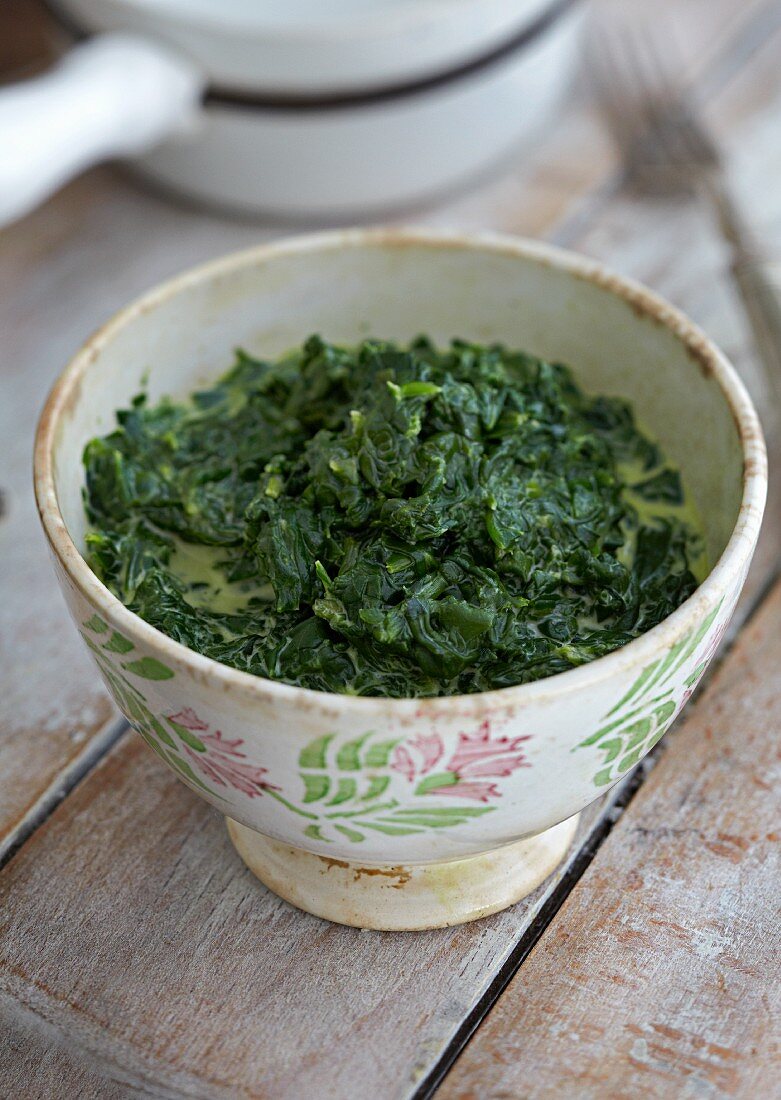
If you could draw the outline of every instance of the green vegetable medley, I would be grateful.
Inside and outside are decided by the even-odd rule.
[[[636,425],[630,407],[620,399],[585,396],[566,367],[498,346],[485,347],[458,341],[439,351],[424,337],[405,347],[369,340],[356,349],[333,346],[314,336],[300,350],[272,363],[239,352],[234,368],[212,388],[195,394],[187,405],[136,398],[110,435],[90,441],[85,452],[88,561],[121,602],[178,642],[238,669],[318,690],[398,697],[472,693],[536,680],[598,658],[659,623],[694,590],[703,548],[677,473]]]

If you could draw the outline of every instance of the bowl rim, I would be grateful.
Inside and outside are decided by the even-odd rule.
[[[332,713],[335,705],[356,715],[378,716],[389,709],[399,718],[456,715],[465,717],[539,702],[594,686],[634,666],[650,663],[652,654],[666,650],[701,615],[705,615],[725,593],[732,576],[748,567],[759,533],[767,490],[767,457],[761,426],[752,402],[734,367],[703,331],[667,301],[635,280],[619,275],[592,258],[545,243],[498,233],[467,233],[405,228],[352,228],[285,238],[226,255],[188,269],[161,283],[116,312],[86,340],[55,381],[40,415],[34,446],[34,490],[39,515],[53,554],[84,599],[102,613],[114,628],[127,633],[205,685],[236,690],[250,700],[325,709]],[[642,319],[651,319],[673,333],[702,371],[714,378],[732,414],[739,435],[743,461],[743,490],[736,524],[719,559],[692,595],[662,622],[616,650],[580,666],[535,681],[478,693],[430,697],[355,696],[299,687],[239,670],[200,654],[164,634],[124,606],[95,575],[72,540],[59,507],[54,478],[54,457],[59,420],[78,394],[87,371],[122,328],[187,289],[287,255],[359,248],[404,248],[408,247],[488,252],[545,265],[597,286],[619,298]]]

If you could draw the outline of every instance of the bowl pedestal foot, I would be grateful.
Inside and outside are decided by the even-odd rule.
[[[510,906],[534,890],[560,864],[573,840],[579,814],[541,833],[476,856],[447,862],[408,865],[372,864],[318,855],[278,842],[226,817],[229,836],[245,864],[268,888],[300,909],[334,922],[375,930],[421,930],[466,923]]]

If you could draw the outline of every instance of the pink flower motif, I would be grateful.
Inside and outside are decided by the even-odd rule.
[[[229,787],[242,792],[250,798],[261,795],[264,790],[278,789],[263,779],[269,770],[247,762],[246,755],[239,750],[243,743],[242,739],[226,739],[219,730],[209,734],[209,726],[190,708],[186,708],[168,717],[169,721],[197,734],[199,741],[205,746],[205,752],[198,751],[185,743],[181,748],[190,762],[203,777],[222,787]]]
[[[715,631],[701,657],[697,662],[697,667],[700,671],[696,678],[685,690],[677,707],[670,724],[679,716],[693,694],[720,645],[730,621],[729,615]]]
[[[420,774],[426,774],[436,765],[443,756],[444,748],[441,738],[436,734],[420,734],[410,741],[410,745],[420,754],[422,761]]]
[[[729,624],[731,616],[728,616],[715,631],[705,652],[701,658],[700,663],[709,664],[716,652],[723,638]]]
[[[408,781],[412,781],[415,777],[416,771],[415,761],[407,749],[403,745],[398,745],[394,748],[390,766],[391,769],[403,774]]]
[[[467,780],[429,790],[425,794],[430,794],[468,799],[486,803],[492,798],[501,797],[501,792],[495,783],[485,782],[478,782]]]
[[[390,765],[392,769],[401,773],[410,781],[419,776],[427,774],[437,764],[444,754],[444,747],[441,737],[436,734],[419,734],[414,738],[410,739],[406,746],[398,745],[394,750]]]
[[[529,740],[531,735],[525,735],[511,739],[507,737],[491,738],[489,721],[484,721],[475,735],[460,733],[456,750],[447,766],[448,770],[454,773],[461,779],[465,777],[507,777],[517,768],[530,766],[521,747],[522,743]]]
[[[205,734],[199,738],[207,748],[205,753],[198,752],[185,745],[184,751],[191,762],[204,776],[220,786],[229,787],[242,792],[251,798],[260,795],[266,789],[277,789],[263,779],[269,770],[246,762],[246,755],[238,750],[243,743],[241,739],[228,740],[224,738],[219,730],[212,734]]]
[[[453,797],[485,802],[502,795],[497,783],[478,781],[486,779],[510,776],[517,768],[530,766],[521,746],[531,735],[512,738],[505,737],[491,738],[489,721],[485,721],[474,734],[459,733],[458,743],[450,761],[441,769],[449,775],[441,786],[428,787],[424,784],[420,794]],[[401,774],[410,782],[418,780],[435,769],[444,756],[444,742],[438,734],[420,734],[401,745],[397,745],[392,755],[390,767]]]
[[[187,707],[174,714],[168,716],[169,720],[191,731],[204,731],[209,729],[208,724],[198,717],[192,708]]]

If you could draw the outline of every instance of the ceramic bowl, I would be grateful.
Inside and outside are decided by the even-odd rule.
[[[304,909],[340,922],[375,928],[424,928],[472,920],[510,904],[533,888],[563,858],[580,810],[622,778],[662,736],[686,703],[712,657],[738,598],[758,535],[766,490],[766,458],[757,416],[736,373],[716,347],[684,316],[649,291],[581,257],[522,240],[374,230],[325,234],[269,245],[210,263],[164,284],[119,313],[89,340],[58,380],[42,414],[35,449],[35,492],[58,577],[76,624],[117,704],[130,723],[182,781],[226,816],[232,840],[245,862],[273,890]],[[711,572],[690,599],[656,628],[606,657],[535,683],[479,694],[433,699],[354,698],[296,688],[229,669],[172,641],[122,606],[95,577],[82,556],[85,533],[81,455],[87,439],[112,429],[115,409],[125,406],[147,378],[151,399],[185,396],[229,367],[236,345],[274,357],[313,332],[350,344],[370,334],[404,340],[424,331],[443,343],[454,336],[505,343],[571,364],[587,389],[627,398],[679,468],[704,522]]]

